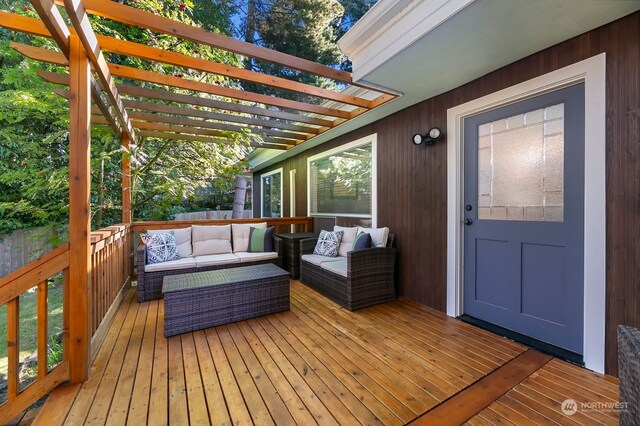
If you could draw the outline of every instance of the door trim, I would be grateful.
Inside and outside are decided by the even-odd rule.
[[[464,245],[462,220],[463,196],[463,119],[468,116],[581,82],[585,82],[585,188],[584,205],[584,323],[583,332],[584,340],[583,351],[584,361],[587,368],[604,373],[605,356],[606,286],[606,180],[605,172],[606,154],[606,61],[605,52],[595,56],[552,72],[455,107],[448,109],[447,116],[447,314],[455,318],[463,313],[463,249]]]

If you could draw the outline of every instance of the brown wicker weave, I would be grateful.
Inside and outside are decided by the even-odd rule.
[[[174,270],[147,272],[144,271],[144,267],[139,266],[146,264],[146,246],[142,243],[137,250],[137,298],[138,302],[143,302],[162,298],[162,286],[164,277],[169,276],[223,269],[234,268],[243,266],[263,264],[274,264],[278,266],[282,266],[282,241],[279,237],[274,237],[274,249],[278,254],[278,258],[274,259],[251,262],[239,263],[223,265],[214,265],[198,268],[191,268]]]
[[[265,315],[290,309],[289,288],[289,273],[272,264],[257,265],[170,276],[165,277],[162,291],[164,299],[164,333],[166,337]]]
[[[619,401],[625,405],[621,408],[620,415],[620,426],[640,426],[640,330],[627,326],[619,325],[617,337],[618,343],[619,385]]]
[[[393,246],[394,235],[390,233],[386,248],[371,248],[347,252],[347,277],[331,272],[311,263],[300,260],[300,279],[302,283],[312,288],[350,310],[354,310],[369,306],[395,300],[395,282],[394,278],[395,256],[395,250]],[[318,238],[301,240],[300,251],[301,255],[312,253]]]

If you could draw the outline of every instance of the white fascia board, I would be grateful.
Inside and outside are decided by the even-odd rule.
[[[353,64],[353,78],[357,83],[368,74],[419,39],[436,28],[475,0],[381,0],[338,41],[339,47],[351,60]]]

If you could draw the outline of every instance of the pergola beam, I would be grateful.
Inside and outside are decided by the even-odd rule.
[[[123,131],[128,135],[131,141],[135,142],[136,139],[134,131],[115,84],[110,72],[107,62],[101,50],[81,0],[65,0],[64,3],[67,13],[90,61],[113,107],[116,115],[119,119],[123,127]],[[53,3],[52,0],[36,0],[39,1],[45,1]],[[63,21],[60,25],[64,25]]]
[[[186,134],[171,133],[154,131],[150,131],[140,130],[139,135],[145,137],[184,141],[193,141],[209,143],[228,144],[235,144],[235,142],[217,138],[205,137]],[[251,142],[249,146],[284,150],[288,149],[286,145],[259,144],[260,143]]]
[[[41,18],[41,22],[49,33],[49,37],[52,37],[63,53],[68,59],[70,51],[69,44],[70,32],[60,12],[52,0],[31,0],[31,3],[35,10]],[[32,18],[22,17],[26,20]]]

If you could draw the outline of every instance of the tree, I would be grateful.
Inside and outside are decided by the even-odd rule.
[[[0,30],[0,234],[9,233],[15,229],[49,225],[63,231],[68,221],[68,103],[52,91],[56,87],[43,81],[35,72],[42,68],[65,73],[63,68],[30,61],[9,48],[9,40],[54,49],[54,41]],[[133,175],[133,206],[135,218],[170,219],[174,211],[199,188],[210,185],[218,170],[227,168],[246,156],[248,148],[240,143],[236,146],[148,139],[142,139],[127,153],[121,152],[119,138],[104,126],[93,126],[91,151],[92,171],[91,209],[94,228],[119,222],[121,215],[121,155],[130,155]],[[243,63],[237,55],[185,41],[93,16],[92,24],[99,33],[238,66]],[[157,0],[125,0],[124,3],[191,24],[198,24],[192,20],[191,1],[162,2]],[[181,69],[112,54],[107,56],[110,61],[147,69],[185,75],[197,79],[230,86],[239,84],[217,76]],[[16,13],[37,17],[27,0],[0,0],[0,8]],[[207,27],[213,30],[219,17],[219,28],[230,28],[229,20],[221,15],[207,17]]]

